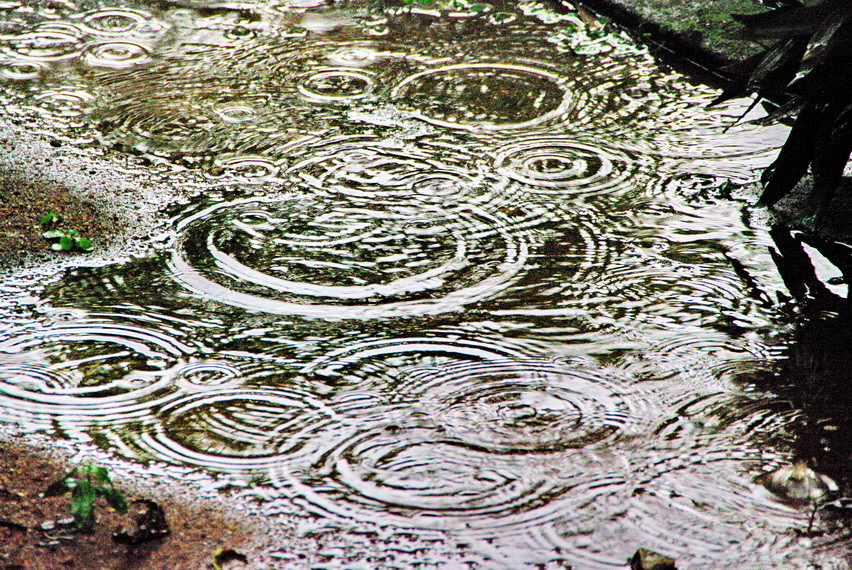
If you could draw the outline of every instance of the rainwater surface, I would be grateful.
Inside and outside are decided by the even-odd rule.
[[[0,420],[161,472],[183,472],[201,488],[227,490],[300,537],[325,535],[323,552],[281,544],[280,567],[408,567],[416,563],[497,568],[539,567],[618,568],[639,546],[674,556],[684,568],[803,567],[809,561],[838,561],[849,552],[836,528],[816,538],[802,536],[811,512],[775,502],[752,478],[791,461],[797,407],[747,382],[751,375],[771,371],[784,350],[785,317],[776,300],[785,289],[768,251],[772,239],[725,190],[753,182],[784,140],[786,127],[740,123],[748,101],[705,108],[717,93],[657,64],[644,48],[622,35],[536,3],[259,1],[255,2],[47,0],[0,5],[0,58],[5,118],[144,174],[150,188],[180,188],[187,195],[167,209],[168,221],[146,255],[116,263],[71,267],[21,298],[10,285],[3,289],[5,324],[0,327]]]

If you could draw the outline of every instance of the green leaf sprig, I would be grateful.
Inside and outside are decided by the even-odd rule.
[[[94,246],[91,241],[87,238],[79,236],[78,230],[67,230],[56,229],[47,231],[42,234],[45,239],[58,239],[59,241],[52,244],[51,249],[58,251],[70,251],[76,247],[87,252],[92,250]]]
[[[46,215],[41,218],[40,224],[43,226],[49,226],[63,221],[63,216],[51,209],[50,209]]]
[[[122,492],[116,489],[109,475],[107,468],[94,465],[90,463],[83,467],[75,467],[64,476],[49,486],[43,493],[44,497],[58,496],[71,491],[71,510],[78,529],[87,532],[92,530],[95,521],[94,512],[95,504],[98,498],[103,497],[111,507],[121,514],[126,513],[128,509],[128,504]]]
[[[91,241],[87,238],[80,236],[77,230],[70,230],[55,228],[56,224],[63,222],[63,216],[51,209],[46,215],[41,218],[40,223],[46,230],[41,235],[47,240],[59,240],[50,246],[55,251],[70,251],[76,248],[87,252],[92,250],[94,246]]]

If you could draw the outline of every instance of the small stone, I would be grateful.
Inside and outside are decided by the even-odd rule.
[[[40,529],[44,531],[50,531],[55,529],[56,525],[56,523],[52,521],[47,521],[42,523],[41,522]]]
[[[74,525],[76,520],[72,517],[67,517],[65,518],[59,519],[56,521],[56,525],[63,527],[69,527]]]
[[[838,486],[832,479],[809,468],[805,462],[800,461],[793,465],[783,467],[775,471],[758,476],[755,481],[763,486],[781,500],[796,504],[818,503],[831,498],[838,490]]]
[[[676,570],[675,559],[657,553],[640,547],[628,561],[630,565],[631,570]]]

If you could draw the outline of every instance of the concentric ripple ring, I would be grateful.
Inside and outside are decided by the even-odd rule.
[[[451,211],[440,210],[354,207],[345,203],[313,205],[309,200],[252,199],[214,205],[182,221],[177,228],[183,233],[182,247],[176,251],[170,262],[174,279],[196,295],[232,306],[274,314],[300,315],[334,319],[419,315],[449,312],[488,298],[510,285],[521,271],[528,256],[528,245],[522,232],[511,229],[509,224],[478,208],[467,206]]]

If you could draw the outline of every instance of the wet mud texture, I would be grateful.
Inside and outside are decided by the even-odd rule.
[[[0,266],[8,266],[28,257],[48,258],[61,255],[86,255],[81,252],[56,252],[51,250],[51,242],[41,236],[45,229],[40,224],[41,218],[51,210],[63,215],[64,220],[57,228],[77,230],[81,236],[89,238],[96,248],[105,246],[109,238],[117,234],[118,221],[115,215],[103,210],[94,203],[76,195],[70,190],[57,183],[40,179],[31,172],[0,168]]]
[[[112,511],[102,500],[98,501],[95,511],[97,520],[92,534],[77,533],[71,523],[70,496],[44,498],[39,495],[47,486],[66,473],[69,466],[59,465],[40,456],[27,447],[8,443],[0,443],[0,568],[30,570],[70,568],[100,569],[211,568],[218,549],[248,552],[253,548],[250,534],[221,512],[209,507],[189,507],[161,497],[138,497],[129,493],[130,510],[125,516]],[[120,528],[134,528],[142,499],[155,500],[163,509],[171,532],[168,536],[135,544],[118,544],[113,539],[113,533]],[[242,568],[246,566],[236,559],[221,568]]]

